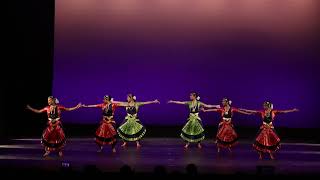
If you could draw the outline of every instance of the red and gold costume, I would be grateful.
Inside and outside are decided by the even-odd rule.
[[[262,115],[263,124],[261,125],[255,140],[255,142],[253,145],[253,146],[258,152],[267,153],[271,153],[279,149],[280,147],[280,139],[277,134],[272,123],[275,117],[275,114],[278,112],[275,110],[271,110],[271,112],[269,113],[264,112],[266,111],[260,111],[261,117]]]
[[[228,111],[227,111],[223,108],[218,109],[218,112],[221,112],[221,121],[219,124],[219,125],[216,137],[216,142],[218,147],[221,148],[230,148],[235,145],[238,139],[238,136],[234,128],[232,121],[233,112],[237,112],[238,110],[238,109],[230,107]]]
[[[42,109],[41,112],[47,112],[48,118],[48,125],[46,129],[44,131],[42,136],[42,140],[41,142],[44,147],[45,145],[46,151],[55,151],[55,150],[59,151],[65,146],[66,140],[64,132],[62,127],[61,120],[61,111],[65,110],[65,107],[64,107],[60,105],[55,105],[57,106],[48,106]]]
[[[106,144],[110,144],[112,145],[116,143],[116,139],[117,133],[115,127],[114,128],[115,123],[113,115],[116,108],[117,107],[116,104],[99,104],[95,107],[101,108],[103,112],[102,111],[103,118],[95,134],[95,142],[100,146],[102,146]]]

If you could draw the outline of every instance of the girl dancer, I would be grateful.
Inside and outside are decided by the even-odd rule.
[[[131,93],[127,95],[127,102],[125,102],[119,103],[119,107],[120,106],[126,107],[127,116],[125,117],[125,121],[117,130],[118,134],[123,140],[123,142],[122,147],[123,147],[127,146],[127,142],[136,142],[137,149],[141,147],[140,140],[145,135],[146,131],[145,127],[142,125],[138,117],[138,111],[140,106],[150,104],[161,103],[157,100],[144,102],[136,102],[136,96],[135,96]]]
[[[239,109],[245,111],[252,113],[258,113],[261,115],[263,123],[260,127],[254,143],[253,146],[258,152],[259,154],[259,159],[262,159],[264,153],[269,153],[271,159],[275,159],[273,153],[280,148],[280,139],[277,134],[274,128],[273,123],[276,114],[283,113],[295,112],[299,110],[298,109],[284,110],[275,110],[273,109],[273,105],[271,102],[267,101],[262,104],[264,105],[263,106],[264,110],[257,111],[255,110]]]
[[[116,152],[115,146],[117,141],[116,138],[117,134],[114,126],[115,124],[114,117],[114,113],[117,106],[117,104],[113,102],[113,97],[112,99],[110,95],[105,95],[102,104],[90,105],[83,105],[83,107],[94,108],[101,108],[102,110],[102,120],[100,124],[100,125],[96,131],[95,136],[95,141],[99,148],[98,152],[102,152],[104,144],[110,144],[112,149],[112,152]]]
[[[167,103],[170,103],[186,105],[189,107],[189,117],[186,124],[184,126],[181,133],[181,137],[186,143],[184,147],[187,148],[189,147],[190,143],[194,143],[193,142],[198,144],[198,148],[202,148],[201,142],[205,137],[204,130],[202,126],[201,120],[199,116],[199,112],[201,107],[212,108],[216,107],[217,108],[221,106],[215,105],[208,105],[203,103],[199,101],[201,99],[200,98],[196,92],[192,92],[191,94],[190,92],[190,101],[175,101],[171,100]]]
[[[219,124],[217,133],[216,138],[217,148],[217,152],[219,153],[221,148],[228,148],[229,151],[232,152],[231,149],[236,143],[238,138],[237,134],[234,128],[234,126],[231,120],[234,112],[238,112],[244,114],[253,114],[243,111],[242,111],[236,108],[231,107],[231,105],[232,101],[227,98],[223,98],[222,101],[222,108],[214,109],[201,109],[205,112],[207,112],[212,111],[221,113],[221,121]]]
[[[64,132],[62,128],[60,118],[61,120],[61,111],[72,111],[77,109],[81,107],[81,103],[80,103],[76,106],[71,108],[67,108],[63,106],[59,105],[59,103],[58,99],[52,96],[51,96],[49,97],[48,98],[48,106],[40,110],[32,108],[31,106],[27,105],[27,109],[28,109],[36,113],[41,113],[46,112],[48,117],[48,125],[46,129],[44,130],[41,143],[44,145],[45,149],[44,157],[48,156],[52,151],[57,151],[60,157],[64,156],[62,150],[65,144],[66,140]]]

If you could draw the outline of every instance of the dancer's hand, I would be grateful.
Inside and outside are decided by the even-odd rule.
[[[27,104],[26,109],[31,110],[32,109],[30,105],[28,105]]]
[[[221,108],[221,106],[220,105],[216,105],[215,108]]]
[[[199,109],[203,112],[207,112],[206,111],[203,107]]]
[[[174,101],[170,100],[166,103],[174,103],[172,102]]]
[[[300,110],[296,108],[293,109],[294,112],[298,112]]]
[[[82,103],[77,103],[79,104],[75,107],[78,109],[82,107],[83,106]]]
[[[44,112],[44,109],[42,110],[35,109],[33,108],[29,105],[27,105],[26,108],[27,109],[31,111],[36,113],[40,113]]]
[[[154,99],[154,103],[160,104],[160,102],[157,98],[155,101]]]

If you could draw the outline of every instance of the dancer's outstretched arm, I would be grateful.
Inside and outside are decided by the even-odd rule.
[[[217,109],[206,109],[202,108],[201,110],[204,112],[217,112],[221,110]],[[236,112],[238,112],[242,114],[250,115],[254,114],[252,113],[241,110],[236,110]]]
[[[153,101],[139,102],[137,102],[141,105],[145,105],[152,104],[160,104],[160,103],[157,99]]]
[[[279,113],[287,113],[300,111],[296,108],[293,109],[287,110],[277,110],[274,112]]]
[[[260,113],[260,111],[254,110],[252,110],[240,108],[239,111],[242,111],[250,113]]]
[[[255,114],[251,112],[247,112],[239,109],[240,110],[235,111],[242,114],[250,115]]]
[[[206,108],[220,108],[220,105],[209,105],[202,102],[201,101],[200,105]]]
[[[185,105],[187,104],[187,101],[179,101],[169,100],[168,103],[178,104]]]
[[[64,108],[65,111],[72,111],[80,108],[81,106],[82,108],[82,104],[80,103],[79,102],[76,106],[69,108]]]
[[[218,109],[207,109],[201,108],[201,111],[206,112],[218,112],[220,110]]]
[[[99,108],[100,106],[100,104],[90,105],[88,105],[82,104],[82,107],[89,108]]]
[[[129,102],[127,102],[114,101],[111,103],[115,104],[120,107],[125,107],[129,106],[128,103]]]
[[[29,110],[30,110],[35,113],[42,113],[46,111],[45,108],[44,108],[40,110],[33,108],[29,105],[28,105],[25,107]]]

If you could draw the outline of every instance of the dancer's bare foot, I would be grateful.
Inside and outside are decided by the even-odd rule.
[[[124,143],[120,146],[122,147],[126,147],[127,146],[127,142],[122,142]]]
[[[97,151],[99,153],[101,153],[103,149],[103,147],[101,145]]]
[[[231,154],[232,152],[232,150],[230,146],[228,149]]]
[[[116,153],[116,149],[114,148],[112,148],[112,152],[115,153]]]
[[[188,149],[189,145],[189,143],[186,143],[184,147],[186,149]]]
[[[136,141],[136,146],[137,148],[141,148],[141,145],[139,141]]]
[[[271,159],[274,160],[275,158],[273,154],[274,153],[269,153]]]
[[[220,148],[218,147],[217,149],[217,153],[220,153]]]
[[[202,147],[201,143],[198,143],[198,148],[201,149]]]
[[[63,157],[63,152],[61,151],[58,152],[59,157]]]
[[[50,151],[45,151],[45,154],[44,152],[43,157],[47,157],[50,153]]]
[[[261,153],[259,153],[259,159],[262,160],[263,158],[263,154]]]

